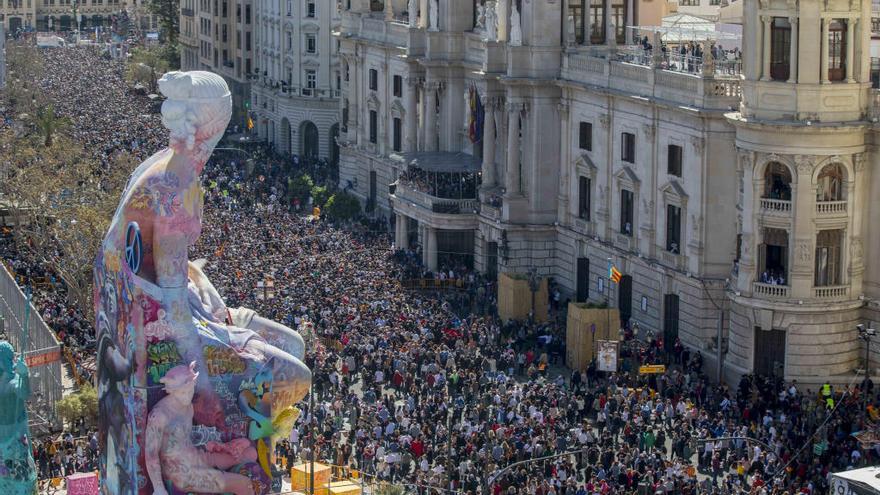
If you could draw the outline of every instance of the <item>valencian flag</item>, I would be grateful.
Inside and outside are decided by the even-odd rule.
[[[253,119],[250,117],[247,118],[247,124],[246,122],[247,128],[248,130],[252,130],[254,126]]]
[[[619,283],[623,274],[609,261],[609,274],[608,276],[611,281],[615,283]]]
[[[476,87],[472,85],[469,89],[468,98],[470,114],[469,112],[468,136],[471,142],[475,143],[482,140],[485,114],[485,110],[482,104],[479,93]]]

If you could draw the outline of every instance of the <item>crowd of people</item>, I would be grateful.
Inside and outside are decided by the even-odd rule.
[[[877,462],[880,452],[875,446],[860,446],[851,434],[860,428],[862,392],[857,384],[815,390],[761,376],[746,376],[734,387],[711,383],[702,371],[702,355],[677,342],[670,346],[649,334],[623,344],[620,372],[568,371],[563,364],[565,341],[557,295],[549,323],[500,322],[494,314],[495,296],[491,283],[457,265],[431,274],[419,266],[417,253],[394,250],[384,220],[331,224],[292,207],[288,178],[308,165],[315,177],[322,177],[319,163],[299,164],[262,150],[251,163],[219,153],[204,170],[206,200],[202,235],[189,258],[207,258],[206,271],[230,307],[245,306],[302,331],[308,344],[307,362],[314,372],[315,408],[300,403],[303,412],[291,436],[277,445],[276,454],[288,465],[311,457],[378,477],[421,493],[521,494],[702,493],[827,493],[830,472]],[[107,158],[122,149],[147,155],[165,145],[165,134],[156,116],[139,120],[147,103],[126,94],[118,66],[107,66],[87,50],[69,49],[44,55],[54,72],[41,82],[63,113],[78,117],[75,136]],[[37,306],[69,346],[89,350],[92,326],[78,318],[55,282],[28,256],[14,252],[8,259],[18,274],[51,279]],[[461,297],[462,291],[409,291],[399,282],[412,276],[461,277],[475,291],[469,306],[451,305],[449,293]],[[51,477],[55,464],[75,463],[93,453],[90,436],[84,445],[47,446],[41,458],[61,459],[46,466]],[[664,374],[638,375],[637,363],[667,363]],[[272,294],[263,288],[272,279]]]
[[[472,172],[436,172],[426,171],[412,166],[399,177],[399,181],[407,184],[417,190],[439,198],[458,199],[472,199],[477,197],[477,190],[479,186],[479,178],[477,174]]]

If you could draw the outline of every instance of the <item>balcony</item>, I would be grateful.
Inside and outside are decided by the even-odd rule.
[[[788,285],[778,285],[756,282],[753,285],[753,293],[755,296],[773,299],[785,299],[789,297],[790,289]]]
[[[360,25],[356,33],[351,33],[351,36],[364,40],[386,45],[406,48],[409,55],[420,55],[424,52],[425,44],[424,30],[411,29],[407,23],[396,21],[387,21],[382,18],[377,18],[366,16],[361,16]]]
[[[785,216],[787,217],[791,215],[791,202],[792,201],[766,198],[760,198],[760,207],[762,212],[778,216]]]
[[[738,107],[742,95],[741,78],[736,67],[717,66],[712,72],[700,70],[696,72],[682,71],[679,64],[668,64],[646,65],[645,59],[623,55],[614,60],[595,56],[585,53],[571,53],[563,57],[562,79],[575,83],[609,88],[627,94],[665,100],[690,107],[723,110]]]
[[[400,180],[395,191],[395,196],[402,201],[408,202],[431,211],[435,213],[457,215],[462,214],[473,214],[478,212],[480,208],[478,199],[457,199],[439,198],[418,190],[414,184]]]
[[[816,203],[816,210],[817,216],[824,217],[846,216],[847,212],[847,201],[823,201]]]
[[[849,286],[825,286],[821,287],[813,287],[813,296],[818,299],[822,299],[826,300],[831,299],[844,299],[848,297],[849,293]]]

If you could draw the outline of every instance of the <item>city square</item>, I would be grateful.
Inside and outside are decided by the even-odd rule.
[[[769,494],[880,493],[880,398],[873,381],[880,358],[874,336],[880,310],[880,231],[874,223],[880,76],[880,4],[838,0],[589,0],[155,0],[144,3],[36,3],[1,3],[0,246],[0,493],[93,495],[278,494]]]

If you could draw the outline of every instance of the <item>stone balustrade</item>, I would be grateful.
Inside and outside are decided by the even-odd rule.
[[[818,299],[839,299],[848,297],[849,293],[849,286],[824,286],[822,287],[814,287],[813,290],[814,297]]]
[[[758,297],[785,299],[789,297],[790,291],[789,286],[783,285],[778,285],[756,282],[753,285],[753,294]]]
[[[791,214],[791,201],[766,198],[760,198],[760,207],[763,212],[774,214],[783,214],[787,216]]]
[[[846,215],[847,211],[847,201],[824,201],[816,203],[816,213],[820,216],[829,216]]]
[[[742,94],[741,77],[735,70],[729,72],[717,71],[710,75],[704,75],[700,72],[685,72],[636,63],[637,60],[625,61],[596,57],[586,53],[570,53],[563,57],[562,79],[569,82],[610,88],[628,94],[654,98],[697,108],[728,110],[738,108]]]
[[[424,53],[425,44],[424,31],[410,28],[408,23],[397,20],[388,21],[384,19],[367,16],[361,16],[357,32],[351,35],[361,39],[385,45],[406,48],[408,53],[413,55]]]

